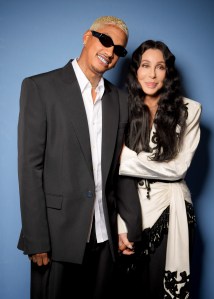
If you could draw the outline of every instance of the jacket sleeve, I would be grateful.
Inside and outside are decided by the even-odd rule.
[[[46,117],[45,108],[40,97],[39,88],[32,78],[28,78],[23,81],[21,90],[20,103],[20,109],[18,125],[18,175],[19,179],[20,201],[22,228],[21,236],[19,241],[18,248],[24,251],[25,254],[30,254],[50,251],[49,233],[46,212],[45,196],[43,188],[43,178],[44,160],[46,141]]]
[[[119,213],[118,222],[118,227],[120,220],[120,216],[124,222],[125,221],[128,233],[128,239],[132,242],[136,242],[141,240],[142,227],[142,223],[141,208],[139,198],[137,190],[137,184],[136,179],[126,176],[119,176],[117,186],[117,197],[118,215]],[[121,232],[119,228],[119,233]]]

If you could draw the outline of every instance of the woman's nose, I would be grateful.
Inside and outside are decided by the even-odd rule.
[[[150,70],[150,74],[149,74],[151,78],[152,78],[156,77],[156,73],[155,68],[151,68]]]

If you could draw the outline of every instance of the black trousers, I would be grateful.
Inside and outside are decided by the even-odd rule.
[[[97,243],[93,234],[90,241],[87,245],[84,257],[83,264],[63,263],[64,262],[53,261],[47,266],[43,266],[39,267],[31,262],[31,299],[61,299],[84,298],[86,293],[87,299],[109,299],[112,294],[113,288],[113,273],[114,265],[111,254],[108,241],[101,243]]]

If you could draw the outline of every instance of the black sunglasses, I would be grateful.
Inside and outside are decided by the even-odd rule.
[[[100,43],[105,47],[110,47],[114,46],[114,53],[119,57],[125,57],[127,55],[127,51],[123,46],[119,45],[115,45],[110,37],[105,34],[101,33],[91,30],[93,36],[99,39]]]

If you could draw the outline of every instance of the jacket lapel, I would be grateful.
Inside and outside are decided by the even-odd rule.
[[[67,113],[69,113],[71,121],[80,145],[81,150],[85,158],[87,164],[92,175],[93,175],[93,170],[91,152],[90,142],[89,131],[85,109],[81,93],[78,82],[75,75],[73,68],[70,60],[67,65],[62,69],[62,77],[65,84],[63,88],[63,94],[66,94],[65,100],[67,101],[66,108],[68,109]],[[105,79],[105,91],[102,100],[102,163],[102,176],[103,182],[105,185],[113,157],[115,148],[117,133],[118,129],[119,115],[119,106],[117,98],[118,94],[111,88]]]
[[[85,109],[79,85],[70,60],[69,63],[63,68],[62,73],[62,78],[65,83],[63,93],[66,94],[65,101],[66,99],[67,104],[66,106],[68,110],[67,112],[70,116],[70,120],[80,145],[81,150],[88,166],[91,173],[93,176],[93,171],[92,162],[90,142],[89,131]]]
[[[119,113],[119,107],[118,100],[116,100],[116,99],[118,95],[110,88],[105,79],[105,92],[103,96],[102,103],[102,174],[103,182],[105,185],[109,171],[114,153],[117,134],[118,129]]]

